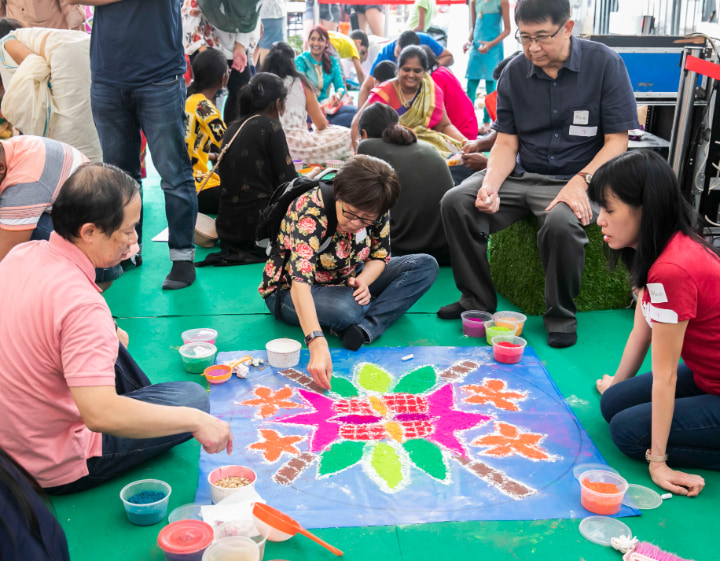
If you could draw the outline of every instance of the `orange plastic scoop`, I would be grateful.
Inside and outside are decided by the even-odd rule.
[[[253,508],[253,514],[264,523],[281,532],[292,535],[299,533],[309,538],[338,556],[342,556],[343,552],[327,543],[304,528],[295,520],[289,516],[274,508],[262,503],[254,503]]]

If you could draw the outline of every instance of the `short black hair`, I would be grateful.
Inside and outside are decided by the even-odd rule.
[[[8,18],[0,18],[0,38],[4,37],[17,29],[25,27],[20,21],[12,18]]]
[[[333,187],[335,200],[339,200],[351,205],[362,212],[376,213],[380,216],[384,215],[395,203],[400,194],[400,184],[397,174],[391,166],[381,159],[366,155],[355,155],[347,160],[337,173],[333,182]]]
[[[560,25],[571,18],[571,10],[569,0],[518,0],[515,9],[515,18],[516,24],[523,23],[539,23],[544,21],[550,19],[554,25]]]
[[[493,71],[493,80],[498,81],[504,69],[512,59],[521,54],[522,54],[522,51],[516,51],[510,55],[499,62],[496,66]]]
[[[227,73],[229,69],[225,55],[217,49],[213,48],[208,48],[198,54],[192,63],[193,81],[188,90],[188,96],[193,95],[222,82],[223,78]]]
[[[396,75],[397,71],[397,66],[394,62],[387,60],[377,63],[372,73],[373,78],[377,79],[378,81],[383,82],[393,79]]]
[[[122,170],[109,164],[97,163],[89,163],[81,166],[67,179],[61,188],[57,198],[53,204],[51,215],[54,231],[68,241],[78,237],[80,229],[84,224],[92,223],[109,237],[120,228],[125,217],[125,208],[140,192],[138,183]]]
[[[420,37],[415,32],[410,30],[406,30],[401,33],[397,40],[397,46],[402,49],[410,45],[421,45]]]
[[[360,30],[355,30],[350,33],[349,37],[353,40],[360,40],[362,46],[369,48],[369,40],[367,35],[364,31]]]

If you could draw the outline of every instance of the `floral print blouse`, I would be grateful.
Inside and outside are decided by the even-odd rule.
[[[260,294],[264,299],[275,291],[282,280],[281,289],[289,288],[281,269],[287,250],[292,251],[285,267],[292,281],[315,285],[345,285],[348,278],[356,276],[360,265],[371,259],[383,260],[387,263],[390,258],[390,233],[389,218],[387,212],[381,219],[380,224],[368,227],[359,233],[348,234],[336,231],[328,247],[319,253],[323,237],[327,229],[328,220],[320,194],[320,188],[316,187],[299,197],[291,204],[285,217],[282,221],[277,241],[283,251],[270,256],[264,268],[262,282],[259,288]]]

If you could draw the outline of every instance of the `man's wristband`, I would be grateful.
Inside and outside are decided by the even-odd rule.
[[[663,455],[653,455],[651,449],[647,449],[645,454],[645,458],[648,463],[658,462],[657,463],[665,462],[669,459],[667,454]]]
[[[314,331],[304,336],[304,339],[307,346],[315,339],[322,337],[324,338],[325,337],[323,332],[321,331]]]

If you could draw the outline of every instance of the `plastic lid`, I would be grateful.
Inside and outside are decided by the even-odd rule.
[[[661,496],[654,490],[644,486],[634,484],[630,484],[626,492],[623,502],[625,505],[642,510],[647,510],[657,508],[663,503]]]
[[[190,503],[175,508],[170,514],[167,521],[170,523],[183,520],[202,520],[202,504]]]
[[[629,527],[618,519],[601,516],[592,516],[583,519],[580,523],[579,528],[580,533],[587,539],[592,542],[604,546],[611,546],[611,538],[617,538],[624,536],[631,538],[632,533]]]
[[[214,533],[212,527],[208,524],[202,521],[196,520],[182,520],[172,523],[163,528],[160,532],[157,539],[157,543],[160,548],[167,553],[176,554],[188,554],[202,551],[208,547],[212,542],[214,538]]]
[[[606,464],[594,463],[587,463],[574,466],[573,470],[573,474],[575,478],[579,481],[582,474],[586,472],[586,471],[595,470],[607,471],[619,475],[618,471]]]

